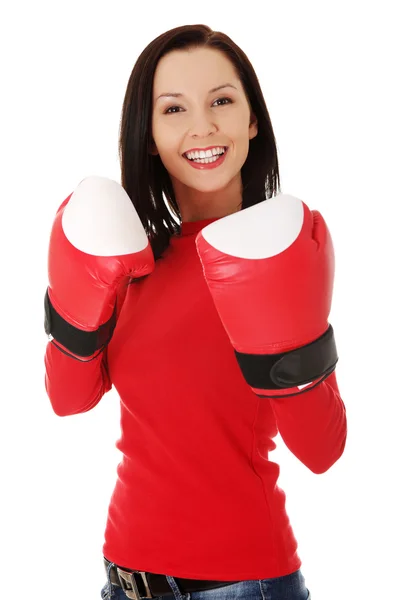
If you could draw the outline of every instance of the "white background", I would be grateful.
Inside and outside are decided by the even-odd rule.
[[[331,317],[340,358],[336,373],[347,410],[349,435],[345,454],[325,475],[314,475],[289,452],[278,435],[272,459],[282,464],[280,484],[287,494],[287,507],[299,545],[303,573],[314,600],[372,600],[376,598],[400,598],[396,575],[399,558],[399,400],[399,248],[398,244],[399,160],[398,22],[395,16],[395,2],[309,2],[147,2],[16,2],[2,9],[1,20],[1,272],[1,465],[0,598],[97,600],[105,580],[101,551],[107,510],[121,454],[114,447],[119,434],[119,403],[113,388],[91,412],[61,419],[53,413],[44,388],[44,356],[45,346],[43,298],[47,284],[47,244],[56,208],[86,175],[97,174],[120,180],[117,145],[119,119],[127,81],[138,55],[158,34],[178,25],[204,23],[229,35],[248,55],[260,80],[278,143],[282,191],[296,195],[325,216],[334,240],[336,255],[336,283]]]

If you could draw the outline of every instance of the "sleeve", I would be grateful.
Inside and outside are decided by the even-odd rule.
[[[45,366],[45,388],[54,412],[59,416],[67,416],[87,412],[96,406],[104,395],[113,386],[109,375],[107,355],[108,351],[108,346],[93,360],[86,362],[81,362],[61,352],[51,341],[47,343],[44,360]],[[125,281],[119,288],[117,296],[117,321],[127,292],[128,287]]]
[[[335,370],[329,377],[314,388],[295,396],[269,398],[275,415],[279,432],[286,446],[303,464],[316,474],[321,474],[327,471],[342,455],[345,447],[347,436],[347,428],[346,409],[339,392]]]

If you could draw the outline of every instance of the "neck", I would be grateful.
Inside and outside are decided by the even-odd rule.
[[[242,202],[242,188],[241,177],[239,173],[239,176],[234,178],[226,187],[218,191],[204,192],[198,190],[187,186],[171,176],[175,196],[179,209],[182,222],[195,222],[207,219],[218,219],[232,214],[241,210]]]
[[[181,227],[180,234],[181,237],[191,236],[191,235],[199,233],[202,229],[214,221],[218,220],[218,218],[208,218],[206,219],[202,219],[195,221],[186,221],[181,223]]]

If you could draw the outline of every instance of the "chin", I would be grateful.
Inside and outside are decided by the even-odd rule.
[[[228,185],[230,180],[224,178],[224,180],[218,181],[205,181],[200,184],[193,184],[193,182],[189,182],[185,184],[188,187],[199,192],[205,193],[209,193],[218,192],[224,190]]]

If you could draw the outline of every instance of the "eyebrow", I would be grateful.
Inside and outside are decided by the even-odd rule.
[[[214,93],[215,92],[221,89],[226,87],[230,87],[236,89],[238,89],[236,87],[229,83],[225,83],[209,90],[208,94]],[[167,92],[168,93],[163,93],[158,96],[155,101],[156,101],[162,97],[181,97],[185,95],[181,93]]]

